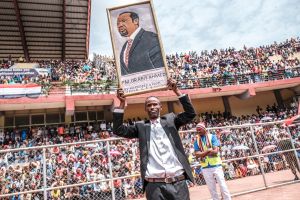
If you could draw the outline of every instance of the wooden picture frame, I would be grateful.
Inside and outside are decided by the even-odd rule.
[[[113,50],[117,72],[119,86],[124,90],[125,96],[140,94],[158,90],[162,90],[167,88],[167,80],[169,76],[168,68],[164,51],[154,11],[152,1],[150,0],[106,9],[107,13]]]

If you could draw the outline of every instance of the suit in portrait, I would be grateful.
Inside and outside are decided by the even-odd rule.
[[[124,61],[124,54],[128,41],[123,46],[120,55],[121,75],[126,75],[151,69],[160,68],[164,66],[162,55],[157,34],[152,32],[141,29],[138,33],[133,41],[132,45],[129,52],[128,63],[127,67]]]
[[[178,133],[179,128],[184,125],[192,121],[195,116],[196,116],[195,111],[187,95],[185,95],[179,98],[184,110],[185,111],[177,115],[173,113],[169,113],[165,115],[160,117],[160,122],[165,132],[168,137],[177,157],[183,168],[186,174],[186,178],[193,182],[192,170],[190,166],[182,144],[181,139]],[[145,177],[148,162],[150,147],[150,139],[151,125],[150,121],[145,121],[137,122],[133,125],[128,125],[130,126],[123,125],[123,119],[124,113],[113,111],[113,130],[116,135],[127,138],[139,138],[140,158],[140,167],[141,177],[143,181],[143,190],[145,191],[146,184]]]

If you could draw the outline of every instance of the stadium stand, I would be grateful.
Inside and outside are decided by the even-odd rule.
[[[141,180],[138,175],[140,165],[139,161],[138,142],[134,140],[122,140],[113,134],[110,112],[114,104],[114,98],[109,93],[113,93],[118,83],[113,59],[105,56],[95,55],[93,62],[88,59],[91,0],[74,1],[68,0],[6,0],[0,6],[0,57],[1,61],[0,76],[0,87],[34,84],[42,87],[42,95],[35,100],[22,98],[13,101],[0,98],[0,195],[37,190],[32,193],[16,194],[0,199],[41,199],[45,198],[42,188],[63,187],[47,191],[47,199],[113,199],[143,198]],[[226,179],[230,180],[293,169],[289,162],[291,152],[277,153],[282,150],[299,152],[300,142],[300,130],[298,125],[289,128],[294,147],[280,148],[279,141],[286,134],[286,127],[281,123],[238,128],[225,128],[233,125],[258,124],[262,122],[286,120],[300,113],[299,104],[300,88],[300,37],[278,43],[257,47],[248,47],[238,50],[232,48],[208,51],[183,53],[165,56],[172,77],[177,79],[179,87],[189,94],[194,102],[200,103],[200,98],[206,99],[217,108],[221,107],[220,111],[201,112],[197,105],[198,116],[196,120],[182,128],[181,136],[184,144],[186,154],[194,170],[196,185],[205,185],[198,162],[192,155],[195,136],[194,130],[197,121],[205,122],[212,132],[218,136],[222,144],[221,158],[227,161],[223,164]],[[145,96],[141,95],[133,98],[129,98],[128,115],[125,124],[133,124],[145,117],[137,114],[136,109],[140,109]],[[18,65],[34,65],[33,70],[39,70],[33,77],[22,74],[2,75]],[[232,112],[238,105],[227,96],[236,96],[243,100],[253,97],[256,108],[246,105],[238,112]],[[169,111],[177,110],[175,100],[167,94],[161,96]],[[266,91],[274,93],[274,98],[265,98],[264,103],[254,97],[257,93]],[[241,85],[249,85],[269,82],[258,89],[243,89]],[[55,145],[48,148],[29,150],[27,148],[37,148],[44,145]],[[217,95],[221,98],[221,103],[210,101]],[[233,90],[226,90],[226,86],[233,86]],[[58,146],[69,143],[73,145]],[[135,176],[128,178],[121,178],[125,176]],[[93,143],[80,144],[89,141]],[[70,187],[63,186],[78,184]],[[253,130],[255,138],[251,136]],[[92,181],[97,182],[85,184]]]
[[[89,52],[90,15],[91,9],[91,0],[74,1],[66,0],[54,0],[50,1],[44,0],[3,0],[0,9],[0,60],[4,59],[8,61],[19,59],[28,62],[36,60],[51,59],[59,60],[72,59],[87,59]]]

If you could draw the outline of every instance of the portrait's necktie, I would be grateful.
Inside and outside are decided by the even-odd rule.
[[[125,64],[127,68],[128,66],[129,54],[133,41],[132,39],[129,39],[127,45],[127,47],[125,53]]]

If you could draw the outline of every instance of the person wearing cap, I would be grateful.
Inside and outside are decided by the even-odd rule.
[[[150,120],[136,122],[134,125],[124,125],[123,122],[124,111],[126,100],[123,89],[117,89],[117,96],[120,101],[120,107],[113,112],[113,128],[114,134],[128,138],[139,138],[140,158],[140,168],[143,185],[143,191],[146,191],[146,198],[149,200],[165,199],[172,200],[190,200],[189,191],[186,182],[188,180],[193,181],[192,171],[185,153],[178,130],[182,126],[191,122],[196,115],[188,96],[184,94],[177,88],[177,82],[173,79],[168,79],[168,86],[179,98],[179,100],[182,105],[184,112],[179,114],[171,113],[161,116],[162,105],[159,99],[153,96],[146,98],[145,105],[145,110],[147,113]]]
[[[219,184],[223,200],[230,200],[231,198],[230,193],[228,189],[225,181],[224,174],[222,167],[222,161],[219,152],[220,143],[216,135],[208,133],[208,132],[204,123],[198,123],[196,126],[196,131],[197,133],[196,140],[194,143],[194,147],[195,153],[196,158],[200,158],[200,163],[203,170],[203,176],[208,187],[213,200],[218,200],[220,199],[217,192],[216,185],[216,180]]]

